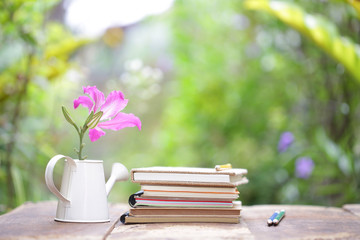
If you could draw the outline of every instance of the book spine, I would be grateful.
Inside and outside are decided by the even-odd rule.
[[[125,213],[121,215],[120,220],[124,225],[126,223],[126,219],[129,215],[129,212],[125,212]]]
[[[142,190],[139,191],[131,195],[130,196],[128,202],[131,207],[135,207],[137,202],[136,201],[136,197],[139,197],[144,194],[144,191]]]

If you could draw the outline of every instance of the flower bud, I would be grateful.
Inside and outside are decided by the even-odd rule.
[[[65,118],[69,123],[75,126],[76,125],[74,121],[72,119],[66,108],[63,106],[62,107],[62,111]]]
[[[88,122],[87,127],[91,129],[95,128],[99,122],[103,114],[103,113],[104,112],[100,111],[95,114],[94,115],[92,119]]]

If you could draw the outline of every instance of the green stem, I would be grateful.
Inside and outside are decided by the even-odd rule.
[[[80,143],[79,147],[78,156],[79,160],[83,160],[86,159],[82,157],[82,151],[85,144],[83,143],[83,139],[84,135],[88,128],[85,123],[83,128],[82,126],[81,128],[81,132],[77,132],[79,133],[79,140],[80,138],[79,145]]]
[[[82,156],[80,155],[82,155],[83,141],[82,143],[83,139],[83,134],[81,133],[79,133],[79,137],[80,141],[79,145],[78,158],[80,160],[82,160]]]
[[[78,158],[79,160],[83,160],[87,157],[86,156],[82,157],[82,152],[83,148],[85,145],[85,143],[83,143],[83,139],[84,135],[89,128],[89,122],[93,120],[94,112],[91,112],[82,127],[79,128],[73,120],[70,115],[66,108],[63,105],[62,107],[62,111],[64,116],[68,123],[69,123],[74,127],[77,132],[78,133],[80,142],[79,143],[79,149],[78,151],[75,147],[74,151],[78,154]],[[100,112],[100,113],[95,116],[97,116],[96,120],[99,120],[102,115],[102,112]],[[95,124],[94,128],[96,126]]]

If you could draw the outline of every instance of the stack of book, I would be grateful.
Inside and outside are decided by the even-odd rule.
[[[219,171],[215,169],[205,168],[162,167],[151,167],[149,168],[139,168],[131,170],[131,178],[134,183],[139,183],[141,187],[140,191],[130,196],[129,201],[131,208],[128,212],[122,215],[120,219],[123,223],[149,223],[172,222],[206,222],[237,223],[239,222],[241,207],[241,201],[236,201],[240,195],[236,187],[249,181],[246,179],[247,169],[227,169]]]

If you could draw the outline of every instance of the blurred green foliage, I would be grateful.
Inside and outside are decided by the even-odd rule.
[[[240,197],[246,204],[269,203],[292,203],[340,205],[346,202],[359,202],[359,159],[357,135],[359,92],[359,46],[353,42],[358,42],[359,22],[354,16],[352,8],[344,3],[301,3],[309,11],[317,11],[317,17],[307,14],[316,24],[316,28],[305,28],[303,16],[306,12],[294,3],[278,2],[269,4],[283,4],[273,14],[279,17],[279,21],[265,14],[247,11],[251,2],[252,7],[267,3],[266,1],[249,1],[244,4],[234,1],[206,3],[198,0],[193,6],[181,1],[176,3],[173,20],[174,68],[176,76],[171,89],[173,97],[168,100],[163,117],[163,125],[158,134],[162,155],[158,158],[161,165],[189,165],[207,167],[229,162],[234,166],[248,168],[250,184],[240,187]],[[308,180],[297,178],[295,168],[296,159],[303,156],[311,157],[316,165],[314,171]],[[280,134],[285,131],[292,131],[295,136],[295,143],[284,153],[278,153],[276,148]],[[346,39],[339,35],[336,25],[349,26]],[[336,19],[324,21],[333,11],[342,16],[330,15]],[[282,22],[295,28],[298,32],[286,27]],[[338,51],[337,45],[347,49]],[[197,13],[199,8],[207,14]]]
[[[306,13],[297,5],[279,1],[274,1],[260,0],[254,1],[250,0],[245,2],[245,4],[249,9],[262,10],[266,11],[274,15],[285,23],[291,26],[312,40],[321,48],[340,63],[342,63],[355,78],[360,81],[360,62],[360,46],[352,41],[350,38],[340,36],[335,25],[329,21],[323,16],[316,16]]]
[[[81,85],[96,85],[105,93],[115,90],[122,90],[130,101],[124,112],[132,112],[142,120],[142,132],[127,128],[115,133],[107,131],[106,136],[94,143],[86,142],[85,151],[90,158],[105,160],[106,176],[110,174],[111,162],[120,161],[129,168],[159,165],[176,166],[213,167],[217,164],[230,163],[235,167],[248,168],[250,183],[239,187],[240,199],[245,205],[278,203],[295,204],[315,204],[340,206],[345,203],[359,202],[360,167],[359,112],[360,95],[359,52],[360,29],[358,5],[353,1],[265,1],[261,0],[235,1],[179,1],[167,13],[149,18],[128,29],[110,29],[118,33],[115,41],[106,33],[102,41],[91,41],[76,38],[68,32],[61,23],[53,23],[46,17],[49,11],[58,1],[8,1],[1,3],[0,18],[0,103],[2,111],[0,117],[0,203],[3,211],[27,200],[36,201],[53,198],[45,187],[43,176],[47,161],[54,155],[59,153],[75,157],[72,149],[77,143],[76,133],[67,124],[61,113],[61,105],[65,105],[77,122],[82,122],[87,115],[86,109],[76,110],[70,109],[73,99],[81,94]],[[126,201],[127,196],[140,188],[137,184],[128,182],[116,184],[109,201]],[[303,157],[311,158],[315,167],[308,178],[297,178],[296,161]],[[294,134],[294,142],[283,152],[278,152],[278,144],[281,134],[286,131]],[[62,177],[60,165],[58,176]]]
[[[80,47],[90,41],[75,38],[59,23],[46,21],[47,13],[58,2],[53,0],[43,1],[6,1],[0,2],[0,82],[0,122],[1,126],[0,139],[0,202],[2,211],[20,204],[27,200],[40,200],[46,196],[43,186],[43,170],[50,155],[55,152],[56,136],[59,132],[54,129],[57,120],[52,116],[54,110],[52,104],[64,95],[71,88],[71,84],[63,82],[59,85],[58,81],[64,81],[64,74],[76,66],[69,61],[69,57]],[[58,92],[59,87],[63,90]]]

